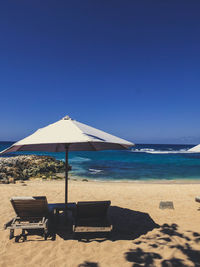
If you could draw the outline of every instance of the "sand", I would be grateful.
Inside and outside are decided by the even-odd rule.
[[[200,184],[198,183],[146,183],[89,182],[75,181],[70,181],[69,186],[69,202],[96,200],[111,200],[111,207],[109,215],[114,227],[113,233],[110,240],[100,238],[78,241],[61,234],[56,236],[55,242],[49,239],[45,242],[41,236],[28,236],[27,242],[21,243],[15,243],[14,239],[10,240],[8,238],[9,230],[3,230],[3,225],[15,215],[9,200],[11,196],[19,196],[46,195],[49,203],[59,202],[63,202],[64,198],[64,181],[29,181],[26,186],[19,184],[0,185],[0,266],[65,266],[70,267],[81,266],[93,267],[118,266],[200,266],[200,205],[194,201],[195,196],[200,195]],[[159,209],[159,205],[160,201],[173,201],[174,209],[167,209],[163,210]]]

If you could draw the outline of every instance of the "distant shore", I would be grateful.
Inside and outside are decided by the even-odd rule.
[[[18,181],[25,181],[29,179],[56,180],[63,179],[65,178],[65,162],[62,160],[57,160],[52,156],[28,155],[17,155],[10,157],[0,157],[0,183],[8,184],[9,183],[14,183]],[[72,171],[69,172],[69,180],[88,182],[115,183],[151,184],[200,184],[200,176],[196,178],[185,177],[181,178],[173,179],[173,177],[168,179],[159,178],[151,179],[137,179],[134,175],[134,170],[133,173],[133,178],[129,170],[129,177],[125,178],[126,176],[124,174],[123,179],[119,179],[111,177],[101,175],[101,177],[93,175],[93,177],[85,175],[76,175],[76,169],[74,173],[72,165]],[[115,171],[117,174],[117,169]]]
[[[69,152],[69,163],[73,169],[69,172],[69,176],[76,179],[85,179],[97,181],[124,182],[146,182],[153,183],[157,182],[168,183],[173,183],[173,181],[184,180],[177,183],[186,183],[197,182],[200,178],[200,154],[187,153],[192,146],[190,145],[159,145],[142,144],[134,146],[136,147],[131,150],[107,151],[85,151]],[[50,165],[50,160],[55,167],[59,161],[64,167],[65,161],[65,153],[44,152],[34,151],[26,151],[22,152],[5,155],[7,158],[26,157],[43,157],[43,163],[40,164],[41,168],[41,171],[36,167],[23,166],[26,170],[19,169],[19,176],[13,179],[25,179],[36,176],[43,177],[45,179],[62,179],[64,175],[64,169],[57,170],[52,166],[47,166],[47,172],[45,173],[44,165]],[[0,141],[0,150],[4,150],[11,145],[7,143],[2,144]],[[0,157],[0,166],[2,160],[6,157]],[[0,167],[0,177],[1,175],[1,165]],[[15,176],[18,173],[14,172]]]

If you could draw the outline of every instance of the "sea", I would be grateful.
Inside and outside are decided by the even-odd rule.
[[[184,145],[152,144],[137,144],[129,150],[113,151],[91,151],[69,152],[69,163],[72,167],[71,175],[78,177],[101,181],[147,181],[154,180],[152,181],[161,180],[178,180],[183,179],[192,180],[200,179],[200,153],[192,153],[187,150],[195,145]],[[63,161],[65,160],[65,153],[59,152],[54,153],[46,152],[41,152],[16,152],[8,155],[10,156],[22,154],[47,155]],[[14,143],[11,142],[0,142],[0,151],[8,147]]]

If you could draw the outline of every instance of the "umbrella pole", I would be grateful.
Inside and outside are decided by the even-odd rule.
[[[65,170],[65,203],[67,207],[68,197],[68,146],[66,146],[65,157],[65,165],[66,163]]]

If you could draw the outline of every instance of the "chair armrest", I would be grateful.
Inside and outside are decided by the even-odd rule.
[[[16,217],[12,219],[5,224],[4,225],[4,230],[8,228],[7,227],[11,226],[12,222],[16,219]]]

